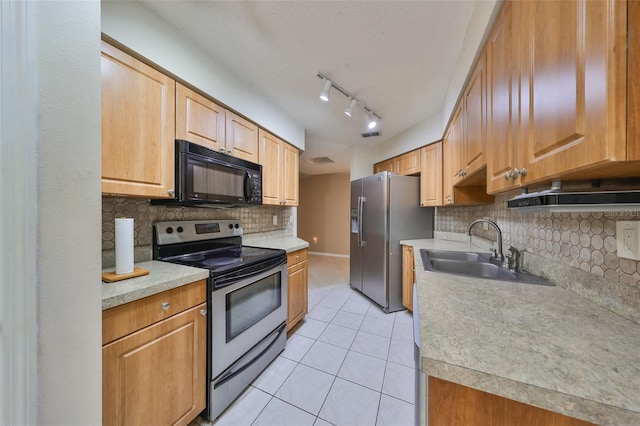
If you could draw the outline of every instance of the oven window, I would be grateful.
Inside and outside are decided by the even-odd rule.
[[[280,307],[282,298],[281,277],[281,272],[277,272],[265,278],[242,287],[226,295],[226,342],[230,341],[271,313]]]

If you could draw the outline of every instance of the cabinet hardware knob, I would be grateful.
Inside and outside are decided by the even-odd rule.
[[[298,255],[296,255],[295,258],[298,259],[301,257]]]
[[[506,171],[504,176],[505,178],[505,180],[509,180],[511,177],[511,173],[510,171]]]
[[[173,189],[168,189],[168,191],[167,191],[169,195],[173,195],[175,194],[175,190]]]
[[[527,173],[527,172],[526,168],[524,168],[520,169],[520,172],[519,172],[521,176],[525,176]]]
[[[515,180],[519,176],[520,170],[518,168],[514,168],[512,173],[511,175],[511,179]]]
[[[227,150],[228,155],[229,154],[232,154],[233,150],[234,149],[231,149]]]
[[[163,302],[160,307],[161,307],[162,310],[165,311],[169,310],[171,306],[169,302]]]
[[[225,153],[226,151],[227,150],[223,147],[221,147],[220,149],[220,153],[221,152]]]
[[[200,311],[200,315],[202,316],[206,316],[207,314],[207,309],[201,309]]]

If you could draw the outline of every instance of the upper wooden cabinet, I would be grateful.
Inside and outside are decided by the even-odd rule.
[[[202,145],[212,150],[219,151],[224,151],[225,145],[225,125],[226,113],[225,109],[207,98],[179,83],[176,83],[176,139],[182,139]]]
[[[611,0],[584,1],[575,0],[559,2],[536,1],[528,2],[505,2],[488,43],[489,119],[487,189],[492,193],[519,186],[559,179],[585,179],[638,176],[640,149],[635,133],[637,105],[632,104],[640,88],[634,84],[634,71],[638,71],[638,35],[628,27],[637,23],[633,16],[639,7],[636,3]]]
[[[176,97],[176,138],[188,140],[213,150],[223,152],[233,156],[257,163],[258,159],[258,126],[235,113],[224,108],[207,98],[177,82]]]
[[[421,173],[420,166],[420,149],[418,149],[413,151],[406,153],[395,158],[395,167],[393,171],[400,175],[413,175]]]
[[[472,176],[486,166],[486,161],[484,153],[486,142],[486,104],[487,100],[486,79],[486,51],[483,53],[475,67],[468,84],[464,92],[463,102],[464,122],[464,129],[462,145],[462,177],[465,178]]]
[[[256,163],[259,163],[258,132],[258,126],[246,119],[228,110],[226,112],[226,152],[232,156]]]
[[[512,188],[517,184],[517,179],[511,179],[512,172],[519,162],[518,158],[517,133],[520,129],[518,113],[519,95],[518,76],[519,65],[517,53],[521,42],[514,29],[514,14],[520,12],[521,7],[519,3],[506,2],[497,19],[486,46],[487,54],[488,107],[487,168],[487,192],[493,193]]]
[[[103,41],[101,61],[102,103],[102,192],[106,194],[135,196],[149,198],[172,198],[174,189],[175,87],[174,80],[127,54]]]
[[[420,189],[420,207],[433,206],[441,206],[443,203],[443,171],[442,163],[443,159],[442,152],[442,142],[437,142],[420,149],[421,162]]]
[[[374,169],[373,173],[375,174],[383,171],[392,172],[396,172],[395,168],[396,164],[395,158],[391,158],[393,159],[386,160],[382,162],[374,164]]]
[[[259,133],[259,163],[263,165],[263,183],[262,187],[263,199],[263,204],[268,205],[277,205],[298,206],[299,180],[299,151],[285,142],[260,128]]]

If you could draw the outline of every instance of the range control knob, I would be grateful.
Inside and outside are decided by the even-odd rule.
[[[178,233],[182,233],[183,231],[183,227],[179,226],[176,230]]]
[[[166,229],[166,233],[171,234],[172,234],[174,230],[173,229],[172,227],[167,227]]]
[[[228,225],[229,229],[233,229],[233,224],[230,224]]]
[[[234,227],[237,229],[239,228],[239,224],[237,222]]]

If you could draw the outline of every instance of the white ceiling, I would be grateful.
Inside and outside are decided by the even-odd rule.
[[[352,145],[376,146],[441,111],[475,4],[473,0],[425,1],[182,1],[141,0],[145,5],[208,52],[214,60],[234,74],[252,90],[263,95],[305,128],[306,150],[301,156],[300,171],[304,174],[348,172]],[[323,81],[315,75],[322,72],[371,108],[381,117],[380,136],[364,139],[360,135],[365,129],[365,114],[360,107],[351,119],[343,113],[348,103],[348,99],[334,89],[327,104],[318,99]],[[307,160],[325,155],[336,162],[329,165],[313,165]]]

